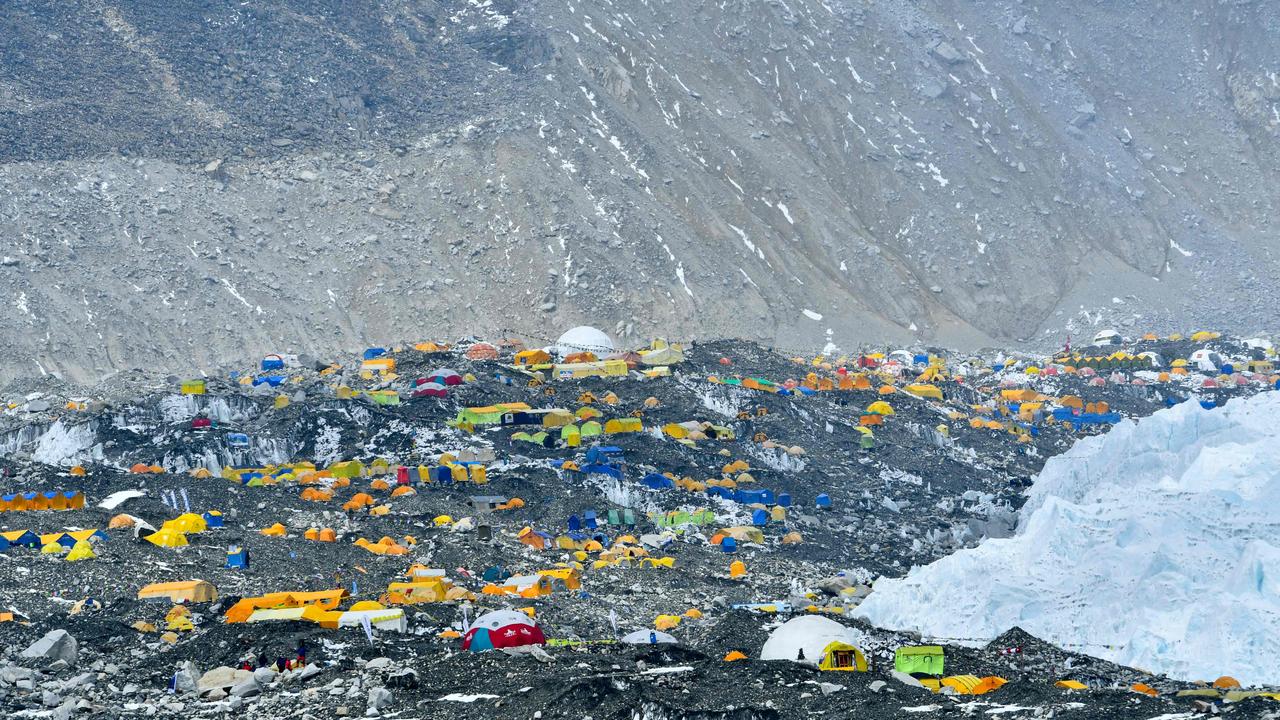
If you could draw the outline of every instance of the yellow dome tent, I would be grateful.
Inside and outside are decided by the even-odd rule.
[[[867,413],[882,415],[894,415],[895,413],[891,405],[884,401],[877,401],[869,405],[867,409]]]
[[[187,540],[185,534],[179,531],[170,528],[168,529],[163,529],[146,537],[147,541],[158,546],[174,548],[175,547],[183,547],[190,544]]]
[[[97,558],[96,555],[90,543],[86,540],[78,540],[66,557],[66,561],[77,561]]]

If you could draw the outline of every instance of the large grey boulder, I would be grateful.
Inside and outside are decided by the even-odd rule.
[[[197,692],[202,695],[218,690],[227,690],[247,679],[252,679],[252,672],[225,666],[221,666],[212,669],[202,674],[197,682]]]
[[[21,658],[45,660],[52,662],[61,660],[70,665],[74,665],[78,657],[78,642],[66,630],[58,629],[49,632],[40,639],[21,652]]]

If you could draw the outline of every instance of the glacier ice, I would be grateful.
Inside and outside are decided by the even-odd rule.
[[[1280,683],[1280,554],[1280,517],[1274,510],[1280,482],[1280,393],[1268,392],[1209,411],[1190,401],[1135,423],[1125,421],[1105,435],[1080,440],[1069,452],[1049,460],[1030,491],[1014,537],[989,541],[910,572],[904,579],[880,579],[858,613],[876,625],[979,643],[1015,626],[1068,648],[1181,679],[1210,679],[1227,673],[1246,683]]]

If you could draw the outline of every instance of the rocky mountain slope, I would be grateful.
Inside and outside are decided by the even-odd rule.
[[[973,346],[996,339],[1050,337],[1100,321],[1185,327],[1191,320],[1251,333],[1276,313],[1272,237],[1280,121],[1280,6],[1248,1],[1042,3],[1007,0],[770,0],[766,1],[376,0],[175,5],[94,0],[13,0],[0,6],[0,304],[0,376],[56,372],[82,380],[131,366],[192,369],[267,350],[354,347],[392,337],[470,332],[519,334],[585,320],[639,335],[740,336],[791,346],[890,338]]]

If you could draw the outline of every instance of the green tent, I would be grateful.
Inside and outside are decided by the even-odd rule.
[[[895,653],[895,670],[908,674],[923,674],[935,676],[943,676],[944,668],[944,652],[942,646],[909,646],[898,648]]]

